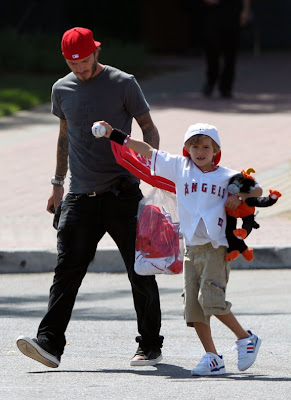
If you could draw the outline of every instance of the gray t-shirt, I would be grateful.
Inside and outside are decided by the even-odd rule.
[[[110,66],[105,66],[101,73],[88,81],[80,81],[72,72],[57,81],[52,87],[52,113],[61,119],[66,119],[68,131],[69,145],[70,192],[77,193],[102,192],[108,190],[112,184],[116,183],[120,176],[132,176],[127,170],[117,164],[113,155],[110,142],[107,138],[96,139],[91,132],[92,123],[99,120],[105,120],[112,126],[130,134],[132,125],[132,119],[148,112],[150,108],[137,82],[133,76]]]

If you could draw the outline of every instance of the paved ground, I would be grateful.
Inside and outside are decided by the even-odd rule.
[[[222,100],[215,94],[212,99],[206,99],[200,95],[204,67],[202,58],[155,58],[154,62],[178,68],[173,72],[140,82],[152,109],[151,114],[161,134],[161,148],[176,153],[180,153],[184,134],[190,124],[198,122],[207,122],[218,126],[222,142],[222,164],[238,170],[252,166],[256,171],[256,178],[262,185],[266,195],[269,188],[276,188],[284,194],[275,206],[260,210],[257,219],[261,226],[259,230],[253,232],[247,240],[248,245],[258,251],[254,261],[247,266],[291,266],[290,240],[291,234],[290,172],[291,160],[290,148],[291,142],[290,128],[291,124],[291,86],[290,75],[291,55],[287,54],[264,54],[259,57],[240,56],[238,68],[234,100]],[[51,269],[55,261],[56,233],[51,225],[52,217],[45,211],[47,199],[51,191],[50,180],[55,168],[55,157],[58,126],[58,120],[49,113],[49,104],[32,111],[23,111],[14,116],[0,119],[0,151],[1,185],[0,248],[0,266],[2,271]],[[94,263],[96,269],[102,270],[110,264],[109,271],[118,269],[121,263],[114,243],[109,236],[105,236],[99,246],[101,250]],[[133,136],[140,137],[140,132],[134,123]],[[239,267],[246,265],[241,257],[235,262]],[[147,193],[151,187],[142,183],[143,192]],[[103,261],[111,259],[105,266]]]
[[[155,367],[129,367],[129,361],[136,349],[134,338],[136,334],[136,323],[129,286],[126,274],[88,274],[82,284],[67,332],[67,344],[59,369],[50,369],[22,355],[16,347],[15,340],[21,334],[34,336],[41,318],[45,313],[49,288],[53,273],[37,274],[2,274],[0,284],[1,349],[0,360],[1,371],[0,380],[1,400],[70,400],[75,399],[134,400],[197,399],[220,400],[267,400],[290,399],[291,379],[289,364],[291,342],[290,337],[290,291],[291,269],[278,271],[236,270],[231,272],[227,296],[233,305],[233,310],[239,320],[247,329],[251,329],[261,336],[263,341],[256,363],[244,373],[237,370],[237,352],[232,350],[235,337],[217,320],[212,320],[212,329],[217,348],[224,356],[227,374],[219,377],[191,377],[190,370],[200,361],[203,351],[193,329],[186,327],[183,320],[181,291],[182,276],[158,276],[163,318],[161,332],[165,337],[162,363]]]

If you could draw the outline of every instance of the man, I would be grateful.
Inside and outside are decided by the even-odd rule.
[[[53,189],[47,205],[47,211],[61,209],[57,238],[58,255],[54,278],[49,297],[48,310],[41,322],[35,340],[21,335],[17,340],[17,346],[23,354],[53,368],[58,367],[66,342],[65,333],[79,288],[95,253],[98,243],[107,231],[118,246],[126,266],[131,285],[140,336],[136,338],[138,349],[131,361],[130,365],[154,365],[162,359],[161,350],[163,339],[159,334],[161,323],[161,314],[158,287],[154,276],[141,277],[134,272],[136,218],[138,205],[142,196],[137,178],[116,163],[109,142],[106,138],[97,140],[90,131],[93,121],[104,119],[130,133],[133,117],[137,121],[143,133],[143,139],[153,146],[159,146],[159,134],[150,116],[149,107],[138,84],[133,76],[112,67],[99,63],[100,42],[94,40],[92,31],[86,28],[76,27],[64,32],[61,45],[63,55],[71,72],[53,85],[52,92],[52,113],[60,119],[60,125],[57,149],[57,160],[55,174],[51,181]],[[64,197],[64,190],[63,186],[69,163],[70,179],[69,193]]]
[[[203,90],[203,94],[208,97],[212,95],[217,83],[220,94],[222,98],[233,98],[233,88],[235,77],[238,48],[239,48],[239,37],[241,27],[245,26],[248,21],[250,13],[250,0],[203,0],[203,8],[204,18],[203,23],[204,27],[203,41],[206,65],[206,81]]]

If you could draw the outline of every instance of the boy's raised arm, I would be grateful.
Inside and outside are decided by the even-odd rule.
[[[124,142],[126,137],[126,141],[125,145],[129,148],[138,153],[148,158],[151,158],[154,149],[152,146],[145,142],[135,139],[134,139],[122,132],[112,128],[111,125],[104,121],[98,121],[93,123],[95,124],[99,123],[106,127],[106,133],[102,136],[104,136],[119,143],[120,144]],[[114,130],[114,139],[111,138],[111,135]]]

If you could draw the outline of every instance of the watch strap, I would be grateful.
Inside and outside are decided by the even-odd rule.
[[[51,180],[51,184],[54,185],[59,186],[63,186],[64,184],[64,180],[59,180],[54,178],[56,177],[52,177]]]

